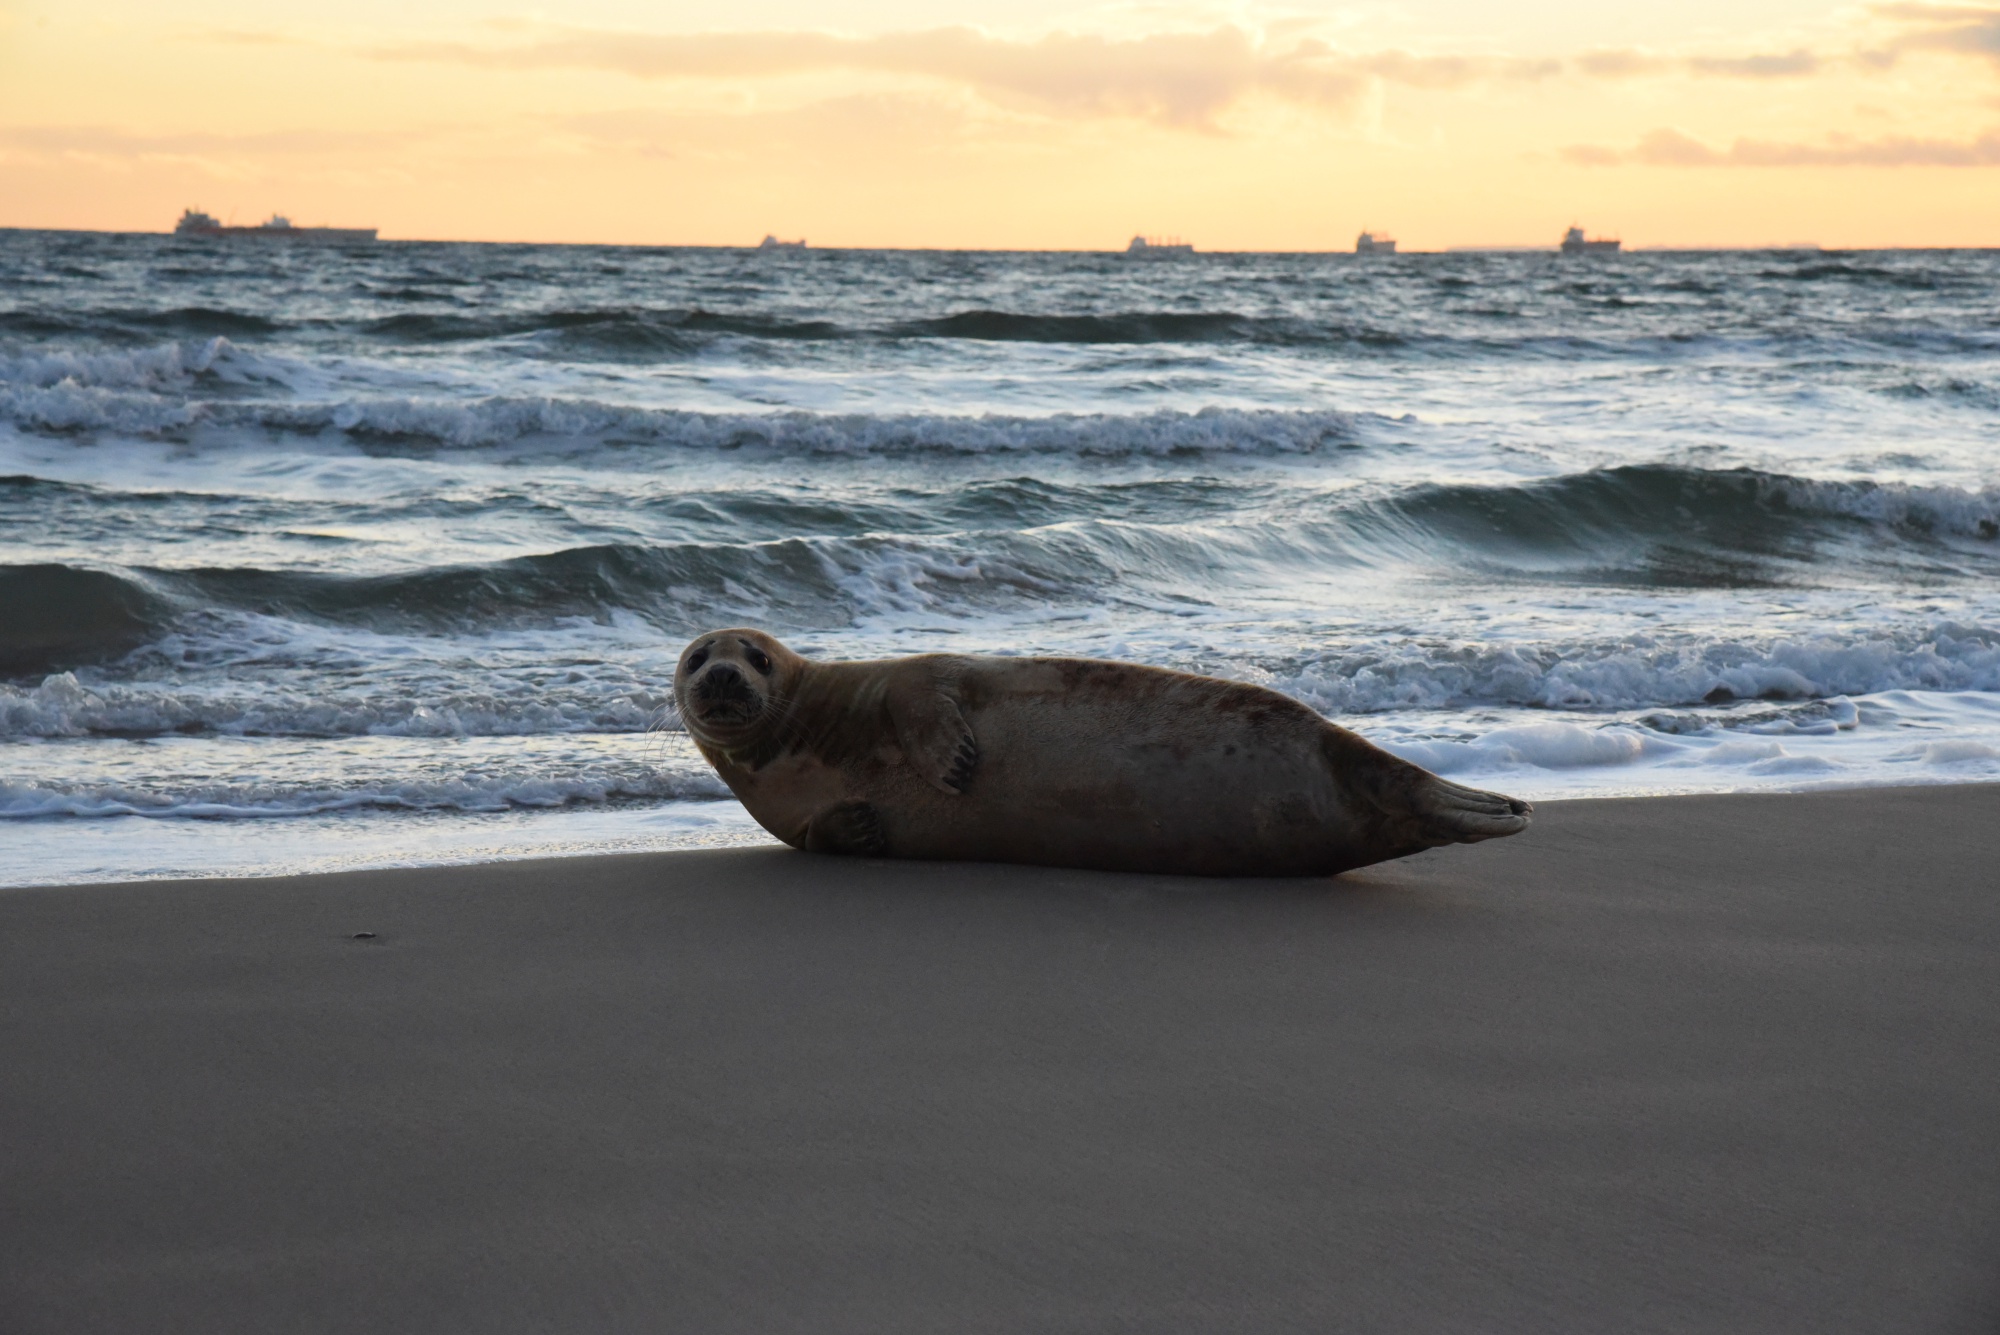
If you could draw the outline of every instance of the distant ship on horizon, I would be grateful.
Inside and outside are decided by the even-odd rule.
[[[1573,225],[1566,231],[1559,248],[1564,255],[1618,253],[1623,245],[1620,239],[1587,238],[1581,227]]]
[[[284,215],[275,214],[264,223],[254,226],[226,225],[205,212],[187,207],[174,229],[173,235],[208,239],[246,237],[270,240],[290,240],[332,242],[374,242],[377,238],[377,228],[297,227]]]
[[[760,250],[807,250],[807,241],[803,238],[795,240],[781,240],[773,234],[767,234],[756,248]]]
[[[1373,254],[1395,254],[1397,250],[1397,242],[1393,237],[1378,236],[1370,231],[1364,230],[1359,234],[1354,249],[1356,254],[1364,255]]]
[[[1169,257],[1195,254],[1194,246],[1178,237],[1150,237],[1135,234],[1124,253],[1130,255],[1153,257]]]

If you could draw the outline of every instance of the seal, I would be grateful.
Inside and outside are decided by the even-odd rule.
[[[1287,696],[1255,685],[1124,663],[1071,658],[926,655],[883,661],[812,662],[757,629],[733,628],[700,635],[681,654],[673,686],[681,718],[702,753],[762,827],[793,847],[821,852],[923,859],[1016,862],[1091,869],[1230,876],[1326,876],[1434,847],[1515,834],[1530,821],[1528,803],[1450,782],[1388,753]]]

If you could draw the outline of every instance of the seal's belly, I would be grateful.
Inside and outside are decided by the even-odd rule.
[[[881,812],[890,849],[898,856],[1030,862],[1111,869],[1224,874],[1300,874],[1323,872],[1346,862],[1341,850],[1356,841],[1350,798],[1327,760],[1319,729],[1291,717],[1274,721],[1223,715],[1172,698],[1135,701],[1127,694],[1108,699],[1080,692],[1066,696],[1018,695],[986,700],[967,711],[980,748],[978,767],[964,793],[953,796],[891,774],[864,796]]]
[[[771,835],[795,847],[805,847],[807,827],[816,814],[855,797],[857,786],[882,786],[879,782],[873,785],[857,785],[849,774],[809,754],[792,754],[754,772],[731,767],[720,771],[733,792],[756,821]]]

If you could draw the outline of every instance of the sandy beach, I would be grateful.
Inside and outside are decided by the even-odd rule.
[[[1521,839],[1424,855],[1328,882],[1207,882],[998,867],[840,861],[762,848],[350,874],[0,892],[0,1329],[30,1332],[1800,1331],[1993,1331],[2000,1306],[2000,786],[1551,803]]]

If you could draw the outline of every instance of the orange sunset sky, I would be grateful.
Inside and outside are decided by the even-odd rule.
[[[1407,248],[1552,242],[1572,220],[1632,244],[2000,245],[2000,8],[1930,3],[1831,5],[1803,0],[1692,0],[1666,5],[1438,0],[1363,3],[1074,5],[888,0],[843,5],[747,0],[731,5],[576,0],[552,11],[481,0],[349,0],[339,5],[218,0],[0,0],[0,226],[162,231],[190,204],[242,223],[282,210],[297,222],[379,226],[385,237],[742,244],[774,232],[828,246],[1115,248],[1136,231],[1182,234],[1204,249],[1346,249],[1363,225],[1396,234]]]

